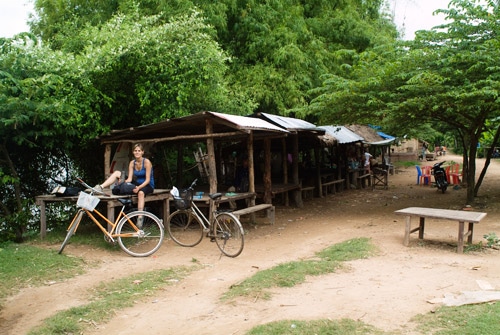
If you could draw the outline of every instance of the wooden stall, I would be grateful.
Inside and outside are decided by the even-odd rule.
[[[264,120],[206,111],[187,116],[163,121],[154,124],[113,131],[100,137],[101,143],[106,146],[104,164],[105,175],[109,175],[111,171],[111,158],[112,146],[126,142],[130,143],[139,142],[146,144],[169,143],[177,147],[178,154],[177,161],[177,180],[180,180],[185,170],[183,165],[184,145],[202,143],[206,152],[202,152],[201,158],[206,169],[206,173],[209,186],[208,192],[212,193],[220,191],[225,193],[226,189],[219,189],[219,181],[218,177],[223,169],[221,165],[221,146],[233,143],[238,143],[245,148],[246,155],[248,158],[249,180],[248,192],[255,193],[255,180],[254,147],[255,143],[265,143],[272,140],[286,137],[289,132]],[[255,198],[247,203],[248,207],[255,206]],[[177,188],[187,186],[178,184]],[[270,152],[265,153],[270,156]]]
[[[285,138],[281,139],[272,146],[272,152],[279,157],[275,165],[274,163],[264,165],[269,169],[264,175],[264,197],[273,197],[278,194],[283,194],[285,205],[288,205],[288,200],[289,194],[292,194],[294,204],[299,207],[303,207],[302,196],[307,192],[314,194],[322,195],[322,181],[325,177],[325,173],[322,169],[323,160],[322,149],[335,143],[335,139],[329,135],[325,135],[325,130],[320,128],[309,122],[296,118],[274,115],[266,113],[256,113],[253,117],[261,119],[288,131],[289,135]],[[265,187],[270,184],[270,188]]]

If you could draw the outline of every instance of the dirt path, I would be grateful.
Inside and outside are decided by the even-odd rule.
[[[99,324],[87,334],[243,334],[255,325],[282,319],[348,318],[363,321],[385,330],[399,330],[404,334],[414,334],[410,320],[415,315],[428,312],[438,307],[428,301],[449,294],[479,290],[478,281],[485,281],[496,288],[500,287],[500,263],[499,252],[492,250],[459,255],[455,252],[458,224],[450,221],[433,221],[426,226],[425,242],[419,242],[413,234],[409,248],[403,246],[404,218],[392,214],[395,210],[410,206],[426,206],[440,208],[461,209],[464,203],[465,190],[451,188],[444,194],[428,187],[415,185],[416,171],[412,167],[390,177],[390,190],[366,190],[346,191],[320,199],[306,200],[303,209],[278,207],[275,226],[263,225],[249,229],[244,252],[236,259],[220,257],[215,245],[206,240],[194,248],[182,248],[169,241],[152,257],[141,259],[129,257],[122,253],[109,254],[101,250],[87,250],[69,245],[65,253],[85,258],[90,264],[87,274],[59,283],[26,289],[9,299],[0,313],[0,334],[24,334],[49,316],[61,310],[87,303],[88,290],[102,281],[115,279],[120,276],[178,265],[189,265],[194,257],[205,266],[178,283],[165,289],[144,302],[122,311],[107,324]],[[330,245],[357,237],[370,237],[381,251],[376,257],[349,262],[349,268],[333,274],[310,278],[303,284],[293,288],[276,289],[271,300],[266,301],[258,298],[242,299],[229,303],[222,303],[219,299],[229,286],[250,276],[257,271],[288,261],[311,257],[316,252]],[[484,234],[499,231],[500,162],[493,162],[486,178],[475,210],[488,212],[488,216],[475,228],[474,243],[481,241]],[[91,264],[105,256],[108,260],[96,266]],[[461,161],[458,156],[446,156],[447,160]],[[482,167],[482,161],[478,159],[478,168]]]

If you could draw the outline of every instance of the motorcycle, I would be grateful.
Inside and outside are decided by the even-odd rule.
[[[434,164],[431,170],[431,174],[434,175],[435,183],[436,187],[444,193],[445,193],[448,186],[448,182],[445,169],[441,166],[447,161],[443,161]]]

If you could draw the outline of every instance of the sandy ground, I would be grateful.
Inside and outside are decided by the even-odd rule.
[[[449,294],[457,295],[464,291],[479,291],[486,283],[495,289],[500,287],[500,259],[498,250],[489,249],[479,252],[456,254],[458,222],[439,220],[428,221],[423,242],[413,233],[409,247],[403,247],[404,217],[394,215],[395,210],[412,206],[454,209],[463,209],[465,201],[465,189],[450,188],[443,194],[428,186],[416,186],[416,168],[407,168],[390,177],[389,190],[377,189],[350,190],[325,197],[306,200],[304,208],[278,206],[275,225],[244,226],[248,230],[244,252],[237,258],[220,257],[217,247],[207,239],[194,248],[183,248],[168,240],[156,254],[148,258],[132,258],[121,252],[110,252],[69,245],[63,252],[86,259],[90,265],[86,273],[70,280],[25,289],[8,299],[0,311],[0,334],[24,334],[50,316],[62,310],[87,303],[91,289],[101,282],[155,269],[181,265],[191,265],[193,257],[205,265],[186,278],[130,308],[120,311],[109,323],[93,325],[85,334],[243,334],[256,325],[283,319],[349,318],[362,321],[387,331],[398,331],[402,334],[416,334],[410,320],[415,315],[432,311],[440,305],[432,302]],[[230,286],[243,280],[260,270],[269,268],[284,262],[309,258],[324,247],[357,237],[369,237],[380,251],[376,257],[348,262],[348,267],[333,274],[308,278],[306,283],[292,288],[275,289],[270,300],[241,298],[231,302],[221,302],[220,297]],[[490,168],[473,210],[487,212],[488,216],[475,227],[473,243],[486,242],[482,235],[495,232],[499,235],[500,162],[494,161]],[[446,160],[462,161],[459,157],[447,155]],[[478,159],[478,168],[482,167],[484,161]],[[47,246],[56,249],[58,245]]]

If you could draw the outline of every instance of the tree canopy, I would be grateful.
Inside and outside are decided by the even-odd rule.
[[[342,56],[348,58],[342,75],[327,74],[323,87],[315,90],[317,97],[310,105],[308,112],[320,116],[323,122],[375,122],[385,125],[397,135],[413,134],[424,126],[430,124],[453,129],[459,135],[464,151],[464,173],[468,187],[467,201],[471,203],[478,190],[475,179],[475,160],[477,148],[481,136],[486,130],[487,121],[499,116],[498,97],[500,87],[499,66],[499,8],[493,1],[482,2],[459,0],[452,0],[448,9],[437,10],[446,15],[447,23],[427,31],[418,31],[415,40],[386,45],[359,54],[343,53]]]

